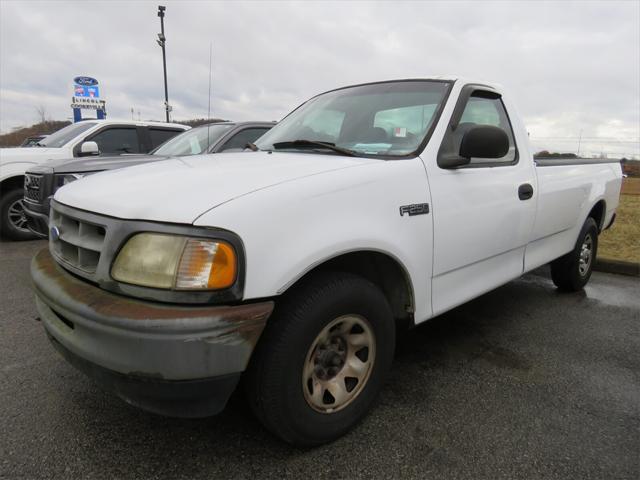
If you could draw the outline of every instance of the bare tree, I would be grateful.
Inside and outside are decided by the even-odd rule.
[[[40,123],[46,123],[47,121],[47,111],[45,105],[41,104],[40,104],[35,107],[37,113],[38,119]]]

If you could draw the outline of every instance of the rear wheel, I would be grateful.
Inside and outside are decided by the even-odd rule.
[[[573,292],[581,290],[589,281],[596,258],[598,242],[598,228],[594,218],[588,217],[582,228],[574,250],[551,263],[551,274],[553,282],[560,290]]]
[[[14,240],[26,240],[35,238],[35,236],[27,227],[27,218],[24,210],[23,195],[23,190],[20,188],[1,193],[3,198],[0,198],[0,236],[5,239]]]
[[[395,345],[395,327],[390,308],[382,292],[368,280],[354,275],[336,273],[316,275],[288,294],[278,303],[254,354],[246,378],[248,399],[254,411],[266,428],[287,442],[300,446],[313,446],[333,440],[344,434],[366,414],[382,386],[391,364]]]

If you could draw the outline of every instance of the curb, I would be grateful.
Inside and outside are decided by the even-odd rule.
[[[596,259],[596,262],[594,266],[594,270],[602,272],[632,276],[640,276],[640,263],[607,259]]]

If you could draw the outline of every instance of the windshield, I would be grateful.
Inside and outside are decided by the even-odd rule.
[[[189,130],[174,137],[161,145],[151,153],[155,155],[170,156],[183,156],[200,154],[206,152],[212,144],[216,143],[222,136],[226,132],[234,126],[233,124],[212,124],[202,126]]]
[[[283,148],[310,151],[323,149],[322,145],[312,145],[311,142],[324,142],[336,147],[369,156],[403,156],[416,151],[425,138],[447,94],[450,83],[442,81],[396,81],[352,87],[326,93],[313,98],[289,115],[256,142],[256,146],[264,151]],[[298,140],[311,141],[305,143]],[[340,153],[336,148],[333,152]]]
[[[67,126],[46,137],[38,142],[36,145],[51,148],[58,148],[62,147],[82,133],[88,130],[97,124],[94,122],[79,122]]]

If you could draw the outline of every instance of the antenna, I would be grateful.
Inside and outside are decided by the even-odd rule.
[[[580,149],[582,136],[583,130],[582,128],[580,131],[578,143],[577,156],[580,157]]]
[[[211,109],[211,102],[212,80],[212,42],[210,42],[209,55],[209,73],[208,96],[208,103],[207,120],[208,124],[207,129],[207,152],[210,145],[210,131]]]
[[[208,95],[208,109],[207,118],[210,119],[211,105],[211,101],[212,79],[212,42],[210,42],[209,57],[209,74]]]

